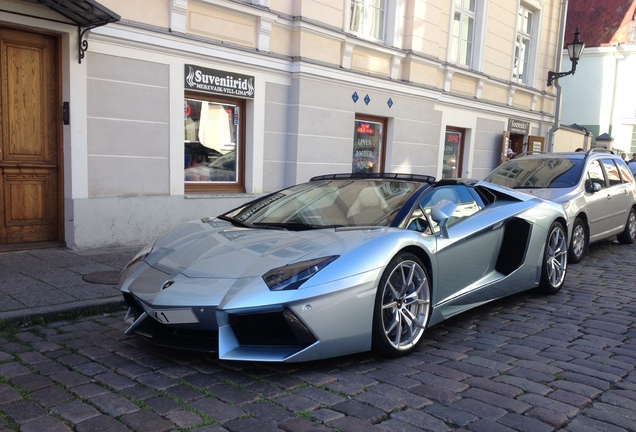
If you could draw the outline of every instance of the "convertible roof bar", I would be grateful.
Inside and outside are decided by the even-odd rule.
[[[330,180],[351,179],[383,179],[404,180],[408,180],[424,182],[431,184],[435,183],[435,177],[426,175],[414,174],[392,173],[340,173],[338,174],[331,174],[316,176],[311,178],[310,181]]]

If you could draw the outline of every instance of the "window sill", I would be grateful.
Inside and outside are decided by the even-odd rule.
[[[251,193],[187,193],[183,195],[185,199],[224,199],[233,198],[250,199],[254,199],[259,196]]]

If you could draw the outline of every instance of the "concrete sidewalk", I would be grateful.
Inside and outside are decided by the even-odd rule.
[[[40,318],[46,318],[98,308],[111,311],[124,308],[123,299],[116,285],[119,273],[143,246],[105,248],[75,251],[65,248],[42,249],[0,253],[0,320],[23,321],[30,321]]]

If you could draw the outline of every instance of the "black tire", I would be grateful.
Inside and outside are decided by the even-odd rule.
[[[568,259],[570,264],[575,264],[580,262],[587,251],[589,244],[589,232],[586,224],[581,218],[577,217],[572,227],[572,238],[568,252]]]
[[[380,355],[387,357],[398,357],[410,353],[422,339],[430,316],[431,304],[431,297],[430,280],[426,269],[418,257],[410,253],[400,253],[394,257],[386,268],[381,278],[376,295],[373,322],[373,351]]]
[[[631,207],[625,227],[624,231],[617,235],[617,239],[620,243],[625,244],[633,244],[636,240],[636,211]]]
[[[568,254],[567,249],[567,236],[564,228],[562,224],[558,222],[554,222],[550,227],[544,248],[544,252],[539,289],[542,293],[549,294],[557,294],[564,284],[567,269]]]

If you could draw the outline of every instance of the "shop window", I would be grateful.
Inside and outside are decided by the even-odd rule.
[[[461,177],[462,173],[462,162],[465,130],[457,128],[447,127],[445,135],[443,162],[442,178],[454,178]]]
[[[354,134],[352,168],[352,173],[379,173],[384,171],[384,155],[385,141],[386,119],[369,117],[356,116]]]
[[[244,116],[244,102],[240,100],[217,98],[208,99],[197,95],[186,95],[184,106],[184,177],[186,193],[207,193],[244,192],[244,138],[243,134]]]

